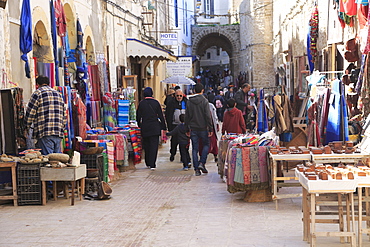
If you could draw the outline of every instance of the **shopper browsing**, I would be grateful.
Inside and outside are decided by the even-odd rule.
[[[242,112],[245,123],[247,127],[247,128],[251,129],[252,127],[250,123],[251,119],[251,114],[249,113],[252,113],[254,108],[252,107],[254,106],[250,105],[249,96],[248,94],[251,88],[251,86],[247,83],[246,83],[242,85],[241,89],[238,90],[235,95],[236,107]]]
[[[241,111],[235,107],[236,104],[234,99],[230,98],[227,103],[228,109],[225,111],[224,116],[224,120],[222,128],[222,134],[229,133],[244,134],[246,131],[246,127],[243,116]]]
[[[26,127],[31,129],[33,124],[33,138],[37,140],[36,147],[40,148],[43,155],[46,155],[52,153],[61,153],[61,142],[62,140],[66,122],[64,101],[61,94],[50,87],[50,81],[48,77],[40,76],[35,80],[38,88],[31,96],[26,109],[25,119]]]

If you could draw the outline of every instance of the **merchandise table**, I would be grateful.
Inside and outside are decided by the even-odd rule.
[[[370,180],[367,181],[360,179],[358,186],[358,245],[362,247],[362,234],[364,233],[369,234],[370,232],[370,227],[369,223],[370,219],[370,206],[369,201],[370,203],[369,196]],[[363,200],[366,204],[365,208],[366,214],[365,218],[364,216],[363,218],[363,204],[362,206]],[[366,226],[368,227],[364,228],[362,226],[362,221],[365,220],[366,222]],[[365,189],[365,198],[363,199],[362,195],[363,191],[362,191],[364,187]]]
[[[278,199],[297,197],[299,197],[303,195],[301,194],[290,194],[278,195],[277,193],[278,185],[278,181],[297,180],[299,179],[296,177],[278,177],[277,175],[278,169],[277,162],[280,161],[311,161],[311,154],[273,154],[269,153],[270,156],[272,160],[273,165],[272,166],[272,184],[273,192],[272,199],[275,200],[276,211],[278,208]],[[289,186],[300,186],[299,183],[289,183]],[[282,183],[279,186],[283,187]]]
[[[12,194],[14,195],[8,196],[0,196],[0,200],[13,200],[14,206],[18,206],[17,186],[16,173],[16,162],[0,162],[0,170],[11,170],[12,178]]]
[[[75,189],[77,183],[77,192],[79,196],[80,200],[82,200],[82,194],[84,193],[85,189],[86,165],[87,164],[81,164],[76,167],[54,168],[40,167],[40,179],[42,182],[42,205],[46,205],[47,196],[46,189],[46,181],[53,181],[53,190],[54,200],[57,200],[57,189],[56,182],[59,181],[67,182],[71,182],[72,186],[71,187],[72,191],[71,192],[71,205],[74,205]],[[68,199],[68,194],[65,187],[65,195]]]
[[[355,220],[354,201],[353,193],[358,185],[358,180],[309,180],[300,172],[296,171],[295,173],[302,186],[303,229],[303,240],[310,242],[310,246],[316,246],[316,237],[319,236],[323,237],[328,236],[337,236],[342,238],[345,237],[350,237],[351,241],[351,246],[356,246]],[[338,212],[339,220],[331,219],[316,219],[316,198],[321,194],[338,194],[338,205],[339,209]],[[338,232],[316,232],[316,223],[339,223],[340,231]],[[346,205],[347,231],[344,232],[342,197],[343,193],[346,197]]]
[[[312,154],[312,161],[316,163],[338,163],[342,162],[343,163],[355,163],[365,158],[369,157],[369,154],[367,153],[354,153],[350,154]]]

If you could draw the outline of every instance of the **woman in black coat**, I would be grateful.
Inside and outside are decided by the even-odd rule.
[[[151,87],[146,87],[143,92],[145,99],[140,102],[136,114],[136,118],[138,125],[141,129],[142,143],[145,154],[145,165],[155,171],[156,165],[157,154],[158,152],[159,138],[161,134],[161,130],[166,130],[166,126],[163,115],[162,109],[158,101],[153,98],[153,91]]]

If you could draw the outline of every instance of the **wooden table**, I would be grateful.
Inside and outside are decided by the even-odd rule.
[[[303,218],[303,240],[309,241],[312,247],[316,246],[316,237],[319,236],[323,237],[328,236],[336,236],[341,237],[341,242],[345,237],[349,237],[351,241],[351,246],[356,246],[355,220],[354,201],[353,193],[358,185],[358,181],[354,180],[349,180],[343,183],[344,180],[329,181],[319,180],[309,180],[302,174],[296,171],[296,175],[301,183],[303,192],[302,200]],[[316,213],[317,201],[316,197],[321,194],[338,194],[338,215],[339,219],[316,219]],[[333,232],[316,232],[316,223],[334,223],[339,224],[339,231]],[[344,231],[343,211],[342,198],[343,193],[346,197],[346,212],[347,232]],[[331,185],[327,184],[331,182]]]
[[[272,160],[273,165],[272,166],[272,186],[273,192],[272,199],[275,200],[276,211],[278,208],[278,199],[288,198],[299,197],[303,195],[301,193],[295,194],[288,194],[278,195],[277,193],[278,185],[278,181],[298,180],[298,178],[296,177],[278,177],[277,175],[278,169],[277,162],[280,161],[311,161],[311,154],[278,154],[274,155],[270,153],[271,154],[269,154]],[[296,187],[300,186],[300,183],[282,183],[284,184],[279,184],[279,186],[284,187],[288,187],[288,186],[292,187]]]
[[[83,192],[84,194],[85,188],[86,164],[80,164],[80,166],[74,167],[54,168],[50,168],[44,167],[40,168],[40,178],[42,182],[42,201],[43,205],[46,205],[47,196],[46,189],[46,181],[53,181],[53,190],[54,200],[57,200],[57,189],[56,182],[59,181],[67,182],[71,182],[72,186],[71,205],[74,205],[75,189],[77,183],[77,192],[81,201]],[[65,189],[65,195],[68,199],[68,194]]]
[[[356,163],[360,160],[362,160],[370,156],[366,153],[362,153],[342,154],[338,154],[332,153],[334,154],[312,154],[312,161],[316,163],[322,164],[327,163]]]
[[[362,234],[364,233],[369,234],[370,232],[370,199],[369,194],[370,184],[370,180],[366,182],[366,179],[360,179],[358,186],[358,245],[362,247]],[[363,202],[365,202],[365,209],[366,215],[367,216],[363,217]],[[362,222],[366,220],[366,228],[362,228]],[[365,188],[365,198],[363,198],[363,188]]]
[[[0,196],[0,200],[13,200],[14,206],[18,206],[17,186],[16,171],[16,162],[0,162],[0,171],[5,170],[11,170],[12,178],[12,187],[13,195],[4,196]]]

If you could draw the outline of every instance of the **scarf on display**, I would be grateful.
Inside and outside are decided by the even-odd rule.
[[[140,129],[138,128],[134,128],[129,130],[130,138],[131,138],[132,146],[134,153],[134,164],[137,164],[141,162],[141,155],[142,151],[141,142],[141,138]]]
[[[239,191],[254,190],[268,189],[270,185],[269,178],[268,148],[259,146],[251,147],[240,147],[232,146],[228,151],[229,154],[227,158],[228,162],[227,163],[228,166],[227,171],[227,180],[228,190],[231,194]]]
[[[71,88],[67,86],[68,87],[57,87],[57,90],[62,93],[62,96],[64,100],[64,102],[67,107],[65,114],[67,119],[66,128],[64,132],[63,144],[65,149],[70,150],[72,149],[72,140],[73,140],[75,136],[74,134],[73,115],[72,99]]]
[[[234,182],[235,182],[239,183],[244,184],[244,176],[242,164],[242,148],[236,148],[236,160],[235,171]]]
[[[227,179],[228,183],[226,184],[233,186],[234,186],[234,182],[235,172],[236,164],[237,148],[233,147],[231,150],[230,160],[228,170],[228,175]]]

